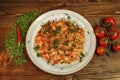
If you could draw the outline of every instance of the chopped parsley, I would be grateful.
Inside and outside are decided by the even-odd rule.
[[[64,45],[68,46],[66,45],[68,45],[68,41],[64,41],[63,44]]]
[[[81,57],[84,57],[85,56],[82,52],[81,55]]]
[[[68,15],[70,14],[65,13],[65,14],[67,17],[67,19],[71,19],[72,18]]]
[[[73,47],[72,47],[67,50],[72,51],[73,51]]]
[[[41,57],[41,54],[40,53],[36,53],[37,58],[38,57]]]
[[[47,64],[51,63],[49,62],[51,61],[47,60]]]
[[[59,43],[59,40],[54,40],[52,44],[53,44],[53,48],[55,48],[56,49]]]
[[[87,31],[88,34],[91,34],[89,33],[91,32]]]
[[[79,30],[76,28],[74,29],[69,29],[70,34],[71,33],[76,32]]]
[[[37,46],[34,46],[34,50],[37,52],[39,48],[38,44]]]
[[[59,32],[60,32],[61,28],[60,26],[57,26],[55,30],[53,30],[53,33],[55,37]]]
[[[80,63],[85,55],[83,53],[79,53],[82,55],[78,57],[81,59],[79,61]]]

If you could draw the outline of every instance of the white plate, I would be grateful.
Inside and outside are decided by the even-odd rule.
[[[93,29],[92,27],[86,19],[77,13],[72,11],[66,10],[54,10],[47,12],[38,17],[31,25],[27,33],[26,40],[26,48],[29,56],[32,61],[36,66],[44,71],[52,74],[61,75],[70,74],[75,72],[78,71],[84,67],[89,63],[92,58],[93,57],[96,45],[96,40]],[[85,56],[82,61],[82,62],[77,61],[72,64],[68,65],[70,64],[63,64],[59,65],[61,64],[55,65],[54,66],[52,65],[47,63],[44,59],[39,57],[39,58],[37,57],[35,52],[33,48],[34,46],[34,38],[37,33],[40,29],[42,24],[46,23],[47,21],[54,20],[58,20],[62,18],[63,18],[67,19],[69,14],[70,18],[70,20],[76,22],[79,26],[80,24],[82,28],[85,29],[85,41],[83,54],[84,52]]]

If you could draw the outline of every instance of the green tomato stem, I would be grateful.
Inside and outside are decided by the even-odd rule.
[[[110,39],[107,31],[105,25],[102,25],[104,29],[107,36],[109,42],[108,51],[107,50],[106,55],[110,56],[109,55],[109,54],[111,47],[111,40]]]

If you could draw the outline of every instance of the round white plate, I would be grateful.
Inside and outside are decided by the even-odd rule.
[[[54,10],[47,12],[38,17],[31,25],[27,33],[26,38],[26,48],[29,56],[32,61],[36,66],[44,71],[52,74],[61,75],[70,74],[75,72],[78,71],[84,67],[89,63],[92,58],[93,57],[96,45],[96,40],[93,29],[92,27],[86,19],[79,14],[75,12],[67,10]],[[85,56],[82,61],[82,62],[77,61],[72,64],[62,64],[54,65],[54,66],[50,64],[46,63],[48,62],[44,60],[44,59],[40,57],[38,58],[36,55],[36,53],[33,48],[34,46],[34,38],[39,30],[41,29],[41,25],[42,25],[48,21],[54,20],[58,20],[62,18],[68,19],[76,23],[82,27],[85,31],[85,37],[84,50],[83,52]]]

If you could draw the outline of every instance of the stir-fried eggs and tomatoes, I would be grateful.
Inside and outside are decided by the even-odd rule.
[[[61,19],[57,21],[49,21],[43,25],[42,26],[42,27],[38,33],[36,35],[34,41],[35,48],[37,53],[37,56],[39,56],[46,60],[48,62],[54,65],[55,64],[69,63],[73,63],[75,61],[80,60],[81,56],[82,54],[83,56],[84,44],[85,38],[84,34],[84,30],[77,25],[75,25],[71,22],[62,18],[63,19]]]

